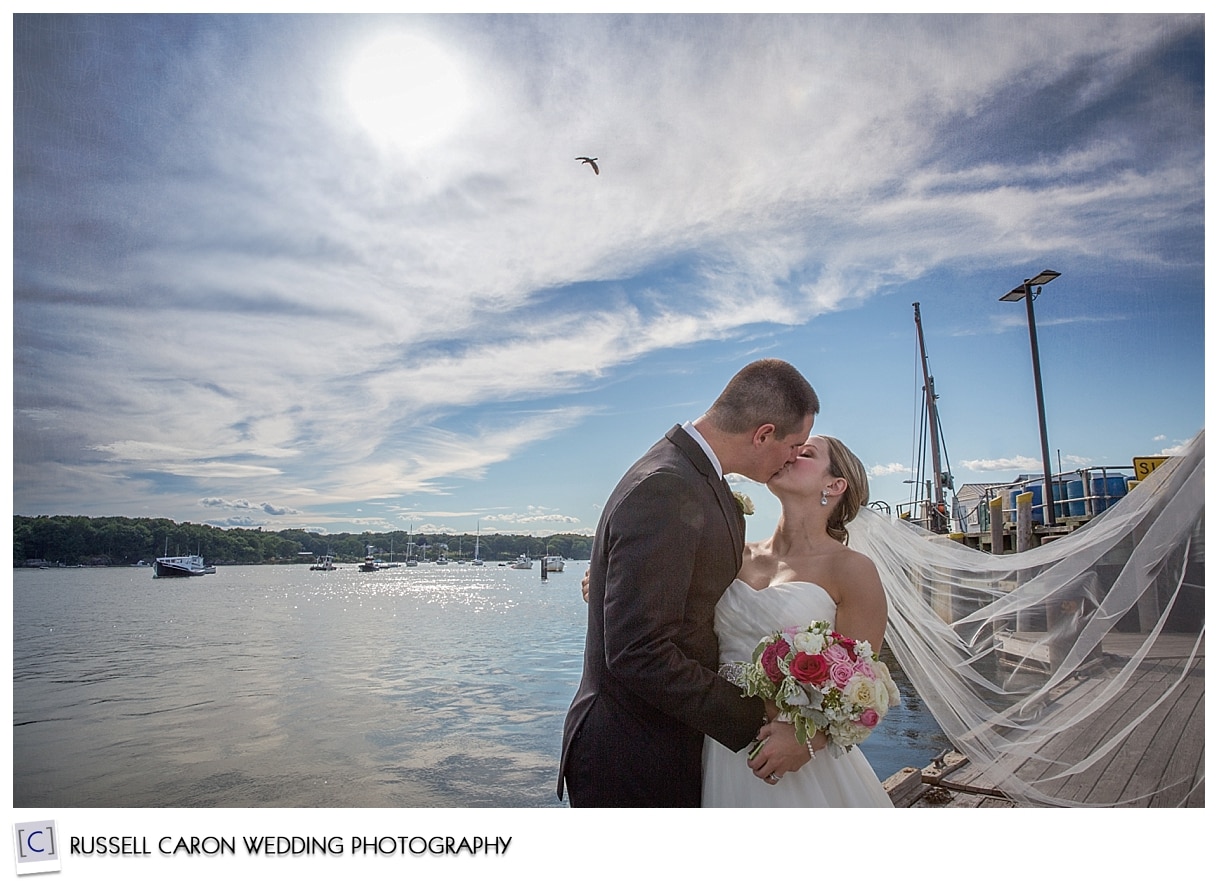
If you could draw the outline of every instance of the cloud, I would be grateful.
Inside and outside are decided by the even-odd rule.
[[[245,516],[235,516],[219,520],[210,520],[207,523],[213,526],[224,528],[253,528],[267,525],[267,521]]]
[[[561,514],[559,512],[534,506],[529,506],[524,513],[502,513],[486,515],[482,520],[493,525],[497,524],[514,525],[557,524],[577,524],[581,522],[579,518]]]
[[[1025,456],[1016,456],[1006,458],[966,460],[961,463],[963,467],[972,471],[982,472],[993,471],[1010,471],[1035,472],[1043,468],[1043,463],[1039,460]]]
[[[910,471],[909,467],[899,463],[894,462],[886,465],[880,464],[868,468],[867,472],[870,477],[881,477],[890,475],[907,473]]]
[[[278,517],[362,500],[442,496],[583,423],[597,412],[581,395],[650,354],[809,322],[946,267],[967,270],[1038,253],[1142,255],[1188,231],[1202,212],[1201,137],[1187,137],[1194,99],[1179,86],[1133,99],[1122,115],[1154,114],[1155,156],[1140,129],[1109,119],[1110,133],[1046,126],[1055,149],[1024,144],[1012,119],[1031,114],[1054,89],[1084,118],[1157,48],[1200,24],[1191,18],[1063,17],[1051,30],[1005,16],[860,18],[850,16],[602,17],[63,18],[15,28],[15,68],[39,87],[17,90],[14,117],[14,411],[26,424],[15,430],[15,500],[23,507],[53,509],[74,499],[67,487],[104,491],[104,499],[159,499],[183,512],[203,499],[277,499],[261,512]],[[449,138],[395,153],[359,127],[343,89],[359,46],[387,28],[423,31],[481,85]],[[586,149],[602,157],[599,177],[572,160]],[[989,329],[1026,329],[1017,309]],[[1110,321],[1081,311],[1071,322]]]
[[[211,497],[213,498],[201,498],[198,503],[204,507],[240,510],[259,511],[272,516],[298,515],[302,513],[294,508],[275,506],[267,502],[255,504],[245,499],[237,499],[231,500]]]

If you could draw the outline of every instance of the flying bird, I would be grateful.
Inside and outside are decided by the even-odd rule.
[[[589,164],[595,173],[599,176],[599,169],[596,163],[598,157],[589,157],[583,156],[581,157],[576,157],[575,159],[585,164]]]

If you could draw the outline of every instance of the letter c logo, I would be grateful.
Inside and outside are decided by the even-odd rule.
[[[43,853],[45,849],[36,847],[33,843],[34,836],[42,836],[44,831],[40,830],[35,830],[28,834],[26,838],[26,844],[30,851],[37,853]]]

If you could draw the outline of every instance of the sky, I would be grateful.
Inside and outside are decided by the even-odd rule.
[[[1042,469],[1026,307],[998,298],[1044,268],[1062,273],[1034,302],[1053,469],[1130,464],[1132,457],[1171,452],[1204,428],[1204,28],[1202,16],[733,16],[472,15],[16,16],[13,31],[13,513],[148,517],[266,530],[593,533],[603,502],[624,470],[672,425],[700,416],[738,368],[759,357],[785,358],[803,371],[822,400],[814,431],[842,437],[870,470],[872,500],[907,502],[915,472],[922,388],[913,305],[918,303],[954,483],[1007,481]],[[762,485],[736,482],[757,504],[747,538],[768,536],[779,509]]]

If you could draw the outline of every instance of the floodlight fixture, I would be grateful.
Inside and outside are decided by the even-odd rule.
[[[1042,497],[1045,510],[1045,524],[1056,527],[1055,496],[1050,463],[1039,355],[1033,305],[1034,296],[1031,288],[1036,287],[1039,296],[1041,286],[1050,282],[1060,276],[1058,272],[1046,269],[1001,297],[1000,300],[1011,302],[1022,300],[1026,301],[1032,363],[1037,404],[1044,479],[1044,484]]]

